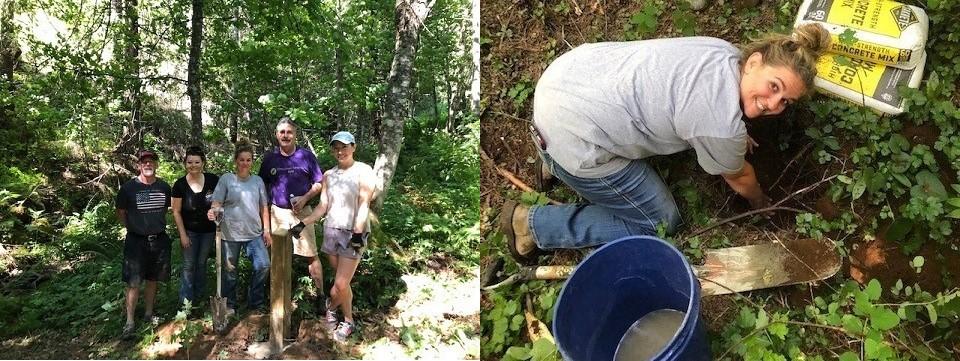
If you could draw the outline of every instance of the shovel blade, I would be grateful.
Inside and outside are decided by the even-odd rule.
[[[213,296],[211,299],[212,314],[214,330],[218,333],[225,331],[229,322],[227,299],[223,297],[219,297]]]
[[[828,278],[837,273],[841,266],[841,260],[832,242],[824,242],[811,239],[801,239],[784,242],[710,250],[706,251],[704,265],[694,267],[700,281],[703,296],[725,294],[818,281]]]

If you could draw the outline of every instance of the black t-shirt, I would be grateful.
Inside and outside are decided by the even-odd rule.
[[[139,178],[134,178],[121,186],[116,198],[116,208],[126,210],[126,224],[128,231],[141,235],[149,235],[158,234],[165,231],[166,222],[165,214],[170,204],[170,198],[171,190],[168,184],[159,179],[148,185],[140,182]]]
[[[178,179],[175,183],[172,190],[172,197],[182,199],[180,212],[186,229],[190,231],[206,233],[215,232],[216,228],[215,223],[207,219],[207,213],[211,207],[212,203],[212,196],[219,179],[216,175],[208,173],[203,173],[204,177],[204,184],[202,190],[198,193],[194,192],[187,182],[185,176]]]

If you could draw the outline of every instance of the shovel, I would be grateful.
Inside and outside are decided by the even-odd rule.
[[[841,266],[841,260],[832,244],[811,239],[801,239],[776,243],[706,250],[703,265],[693,265],[694,272],[701,282],[703,296],[726,294],[819,281],[830,277],[837,273]],[[559,280],[568,278],[575,270],[576,266],[533,266],[520,268],[519,272],[496,284],[481,288],[487,291],[522,281],[535,280]]]
[[[217,287],[217,295],[211,298],[211,304],[213,320],[213,326],[215,331],[222,334],[226,329],[229,322],[228,312],[227,299],[222,296],[222,253],[221,249],[222,235],[220,224],[222,217],[222,212],[218,212],[216,222],[216,235],[215,239],[216,249]]]

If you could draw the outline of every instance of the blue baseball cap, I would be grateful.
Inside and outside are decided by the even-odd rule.
[[[353,135],[349,132],[345,131],[340,131],[334,135],[331,139],[331,144],[338,141],[344,144],[355,144],[355,139]]]

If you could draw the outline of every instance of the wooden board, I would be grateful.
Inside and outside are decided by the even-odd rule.
[[[271,302],[270,329],[270,346],[275,355],[283,349],[283,341],[290,329],[292,310],[291,278],[292,268],[292,244],[291,237],[287,231],[280,234],[274,234],[273,243],[270,248],[270,298]]]

